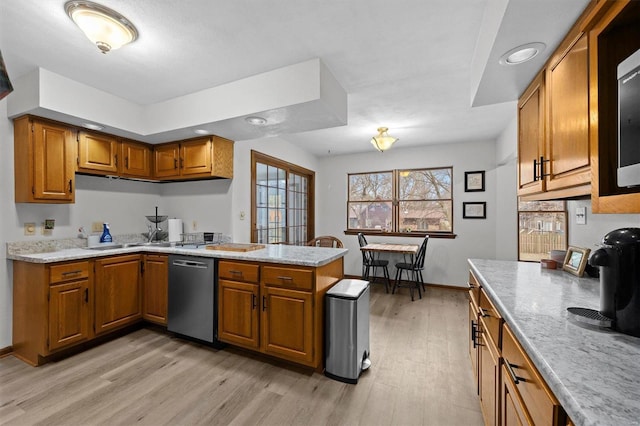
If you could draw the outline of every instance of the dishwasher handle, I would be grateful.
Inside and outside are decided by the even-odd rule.
[[[181,267],[194,268],[207,269],[208,267],[207,263],[190,260],[179,259],[173,261],[172,265]]]

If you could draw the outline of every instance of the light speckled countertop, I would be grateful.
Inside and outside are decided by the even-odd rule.
[[[104,250],[92,250],[84,248],[72,248],[40,253],[27,253],[7,252],[7,259],[35,263],[51,263],[65,261],[96,258],[121,254],[144,252],[187,255],[251,261],[316,267],[325,265],[345,255],[349,251],[346,249],[281,245],[267,245],[264,249],[245,252],[219,251],[202,248],[159,247],[141,246]]]
[[[563,271],[541,269],[539,263],[470,259],[469,264],[490,298],[518,339],[575,425],[640,425],[640,339],[609,330],[587,325],[570,318],[566,308],[573,306],[599,310],[599,280],[591,278],[578,278]]]

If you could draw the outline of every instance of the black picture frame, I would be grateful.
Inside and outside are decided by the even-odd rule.
[[[469,171],[465,173],[465,192],[485,192],[485,171]]]
[[[463,219],[486,219],[486,202],[463,202]]]

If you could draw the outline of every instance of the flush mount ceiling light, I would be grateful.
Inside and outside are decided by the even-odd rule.
[[[246,122],[252,125],[259,126],[264,125],[268,122],[265,118],[257,116],[250,116],[245,118]]]
[[[499,63],[502,65],[515,65],[523,63],[532,59],[544,50],[547,46],[543,43],[535,42],[519,46],[515,48],[510,50],[501,56]]]
[[[65,10],[69,16],[74,22],[99,49],[103,53],[118,49],[124,45],[132,42],[137,39],[138,33],[133,24],[123,16],[117,12],[104,6],[88,1],[68,1],[65,5]]]
[[[372,145],[379,151],[382,152],[390,148],[398,139],[388,135],[388,128],[384,127],[377,128],[378,135],[373,137],[371,140]]]
[[[209,133],[210,132],[204,129],[195,129],[194,132],[195,133],[199,135],[208,135]]]

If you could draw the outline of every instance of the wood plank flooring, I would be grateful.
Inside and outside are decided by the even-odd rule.
[[[214,350],[149,329],[143,329],[60,361],[33,368],[11,356],[0,359],[0,424],[19,425],[306,425],[483,425],[474,385],[467,349],[467,324],[468,306],[465,292],[429,287],[424,298],[411,303],[407,288],[394,295],[385,294],[382,285],[372,286],[370,332],[371,368],[362,375],[357,385],[344,384],[327,378],[323,375],[285,365],[234,349]]]

